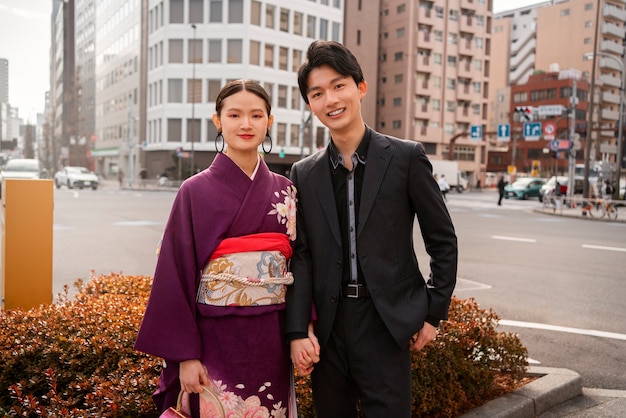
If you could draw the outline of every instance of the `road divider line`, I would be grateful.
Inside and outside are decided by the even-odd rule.
[[[622,340],[626,341],[626,335],[617,333],[594,330],[576,328],[559,326],[537,323],[509,320],[503,320],[498,321],[500,325],[525,328],[530,328],[561,332],[590,336],[594,336],[613,339]]]
[[[602,250],[615,251],[622,252],[626,252],[626,248],[605,246],[593,245],[583,244],[582,247],[584,248]]]
[[[520,242],[534,243],[537,241],[534,239],[520,238],[516,237],[512,237],[500,236],[495,235],[491,237],[493,238],[491,239],[504,240]]]

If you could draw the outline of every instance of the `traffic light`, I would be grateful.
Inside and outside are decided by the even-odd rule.
[[[532,121],[534,116],[535,108],[531,106],[517,106],[516,108],[515,106],[515,111],[519,116],[521,121]]]

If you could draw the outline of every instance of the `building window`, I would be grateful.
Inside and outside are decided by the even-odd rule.
[[[260,65],[260,42],[256,41],[250,41],[250,52],[249,63],[252,65]]]
[[[300,12],[294,12],[293,17],[293,33],[301,36],[303,33],[303,14]]]
[[[400,28],[396,30],[396,36],[397,38],[401,38],[404,37],[405,33],[405,28]]]
[[[280,11],[280,31],[284,32],[288,32],[289,30],[289,10],[287,9],[281,8]]]
[[[315,38],[315,30],[316,20],[315,16],[307,16],[307,37],[310,38]]]
[[[436,111],[440,111],[440,107],[441,101],[438,99],[433,99],[430,101],[431,105],[431,110]]]
[[[402,98],[398,97],[395,98],[394,97],[392,102],[394,107],[397,107],[402,106]]]
[[[433,53],[433,61],[435,65],[441,65],[442,63],[442,54],[438,53]]]
[[[456,126],[452,123],[445,123],[444,126],[444,132],[447,134],[453,134],[454,132],[454,126]]]
[[[228,39],[227,42],[227,54],[228,56],[227,63],[243,63],[243,41],[240,39]]]
[[[584,44],[591,44],[592,40],[590,37],[586,37],[585,39],[584,37]]]
[[[483,38],[479,37],[475,37],[475,47],[478,49],[483,49]]]
[[[170,0],[170,19],[169,23],[184,23],[184,0]]]
[[[446,101],[446,111],[449,112],[454,112],[456,108],[456,103],[453,101]]]
[[[404,53],[402,52],[397,52],[395,53],[394,54],[394,61],[402,61],[403,59]]]
[[[251,9],[250,22],[252,25],[259,26],[261,25],[261,4],[259,1],[253,0],[251,3]]]
[[[180,39],[169,39],[169,58],[168,63],[183,63],[183,41]]]
[[[218,95],[220,91],[221,87],[221,80],[217,79],[208,79],[207,81],[208,89],[207,87],[208,97],[207,102],[214,102]]]
[[[209,49],[208,54],[208,63],[221,63],[222,49],[222,43],[221,39],[208,39],[208,46]]]
[[[394,82],[395,84],[399,84],[403,82],[403,74],[397,74],[395,75],[394,76]]]
[[[189,0],[189,23],[203,23],[203,0]]]
[[[320,39],[327,40],[328,38],[328,23],[329,23],[327,19],[320,19],[320,36],[319,34]]]
[[[560,15],[561,17],[568,16],[569,16],[570,12],[570,10],[568,9],[563,9],[562,11],[561,9]]]
[[[286,124],[284,123],[277,123],[277,134],[276,138],[277,142],[277,145],[284,146],[286,145]]]
[[[202,118],[195,118],[193,119],[187,119],[187,142],[200,142],[201,138],[201,124]]]
[[[280,47],[279,50],[279,69],[287,71],[288,69],[288,48],[284,47]]]
[[[340,24],[337,22],[332,22],[332,38],[331,40],[339,42],[340,38]]]
[[[401,129],[402,125],[401,120],[396,120],[392,121],[392,129]]]
[[[277,106],[280,108],[287,108],[287,95],[288,87],[285,85],[278,85],[278,95]]]
[[[293,50],[292,51],[292,70],[293,72],[297,72],[300,67],[302,63],[302,51],[300,50],[295,49]]]
[[[455,89],[456,87],[456,80],[451,78],[447,78],[446,81],[446,88],[449,89]]]
[[[291,98],[291,109],[295,110],[299,110],[300,109],[301,97],[300,92],[298,87],[292,87]]]
[[[210,118],[209,118],[207,122],[207,139],[212,142],[217,135],[217,129],[216,127]]]
[[[586,3],[584,6],[584,10],[586,11],[594,9],[593,8],[593,4],[591,3]]]
[[[180,118],[172,119],[167,119],[168,136],[167,139],[168,142],[181,142],[182,138],[181,132],[182,128],[182,121]]]
[[[243,23],[243,0],[229,0],[228,17],[228,23]]]
[[[397,6],[397,13],[400,14],[404,13],[406,10],[406,5],[404,4],[400,4],[402,5]]]
[[[187,103],[202,103],[202,79],[187,79]]]
[[[454,33],[449,33],[448,36],[448,43],[454,45],[456,45],[458,41],[458,34]]]
[[[202,54],[202,39],[188,39],[188,63],[203,63]]]
[[[472,84],[474,92],[479,93],[481,92],[481,83],[479,82],[472,82]]]
[[[443,32],[440,30],[434,30],[434,40],[437,42],[442,42],[443,40]]]
[[[265,45],[264,64],[265,66],[271,68],[273,67],[274,57],[273,58],[274,50],[274,45],[268,44]]]
[[[182,79],[168,79],[168,103],[182,103],[183,99],[183,88]]]
[[[218,23],[222,22],[222,7],[223,9],[222,2],[224,0],[210,0],[210,6],[209,4],[210,10],[209,8],[210,14],[209,21],[212,23]]]
[[[267,4],[266,3],[265,20],[265,27],[273,29],[275,26],[274,16],[275,12],[275,6]]]
[[[458,21],[459,14],[458,10],[455,10],[453,9],[449,11],[449,17],[451,21]]]
[[[457,57],[455,56],[448,56],[447,59],[448,65],[452,67],[456,67],[457,63]]]

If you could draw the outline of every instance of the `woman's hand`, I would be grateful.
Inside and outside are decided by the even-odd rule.
[[[182,390],[187,393],[202,393],[203,391],[202,385],[209,385],[209,379],[206,367],[197,359],[193,359],[191,360],[187,360],[180,363],[179,377]]]

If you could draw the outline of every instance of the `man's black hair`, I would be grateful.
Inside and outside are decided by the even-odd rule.
[[[298,71],[298,83],[301,94],[306,104],[310,103],[307,96],[308,84],[308,76],[313,69],[320,67],[324,65],[328,65],[341,75],[352,77],[357,85],[364,80],[363,72],[355,56],[343,44],[333,41],[325,41],[315,40],[309,47],[307,51],[307,61],[302,65]]]

